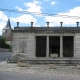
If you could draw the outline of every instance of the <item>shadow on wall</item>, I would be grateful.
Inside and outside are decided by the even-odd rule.
[[[5,61],[7,58],[11,58],[12,56],[12,52],[0,52],[0,62],[3,61]]]

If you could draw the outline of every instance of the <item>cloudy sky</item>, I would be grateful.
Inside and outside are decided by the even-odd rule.
[[[40,27],[40,26],[44,27],[46,26],[46,22],[48,21],[50,22],[50,26],[52,27],[56,27],[60,26],[60,22],[64,22],[63,25],[65,27],[76,26],[76,23],[77,21],[80,22],[80,0],[0,0],[0,35],[2,32],[2,30],[5,26],[8,18],[10,18],[12,28],[14,28],[15,25],[16,27],[16,22],[20,22],[20,26],[30,26],[30,22],[34,21],[32,22],[34,22],[34,26]]]

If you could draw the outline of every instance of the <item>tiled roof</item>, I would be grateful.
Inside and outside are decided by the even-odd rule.
[[[10,20],[9,18],[5,27],[2,29],[11,29],[12,31]]]
[[[11,33],[7,38],[6,36],[6,41],[13,41],[13,34]]]

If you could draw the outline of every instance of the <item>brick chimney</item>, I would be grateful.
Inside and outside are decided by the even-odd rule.
[[[51,22],[45,22],[47,23],[47,27],[49,27],[49,23]]]
[[[33,23],[35,22],[31,22],[31,27],[33,27]]]
[[[75,22],[77,23],[77,27],[79,27],[79,22]]]

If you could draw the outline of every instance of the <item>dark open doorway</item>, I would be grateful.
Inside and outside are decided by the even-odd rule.
[[[46,57],[46,36],[36,36],[36,57]]]
[[[58,36],[50,36],[49,39],[49,57],[51,53],[52,54],[58,54],[58,58],[60,55],[60,37]]]
[[[52,53],[59,53],[59,46],[52,46]]]
[[[63,39],[63,56],[66,57],[73,57],[74,53],[74,37],[72,36],[64,36]]]

